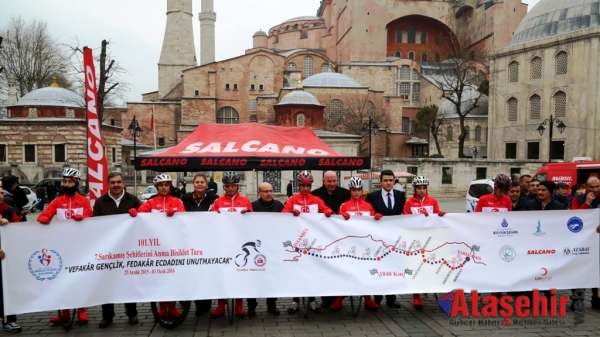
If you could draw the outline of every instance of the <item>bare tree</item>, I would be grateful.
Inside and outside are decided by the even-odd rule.
[[[485,88],[486,81],[484,76],[488,71],[487,67],[484,61],[484,57],[480,51],[463,41],[462,43],[456,39],[451,38],[448,42],[450,53],[450,58],[441,64],[438,77],[434,84],[442,91],[442,98],[450,102],[453,106],[459,120],[459,125],[460,133],[458,139],[458,158],[465,158],[464,149],[464,145],[467,135],[467,131],[465,127],[465,118],[479,106],[479,102],[483,94],[480,90]]]
[[[418,132],[422,132],[427,133],[427,139],[429,144],[433,138],[437,153],[438,156],[442,157],[441,148],[439,142],[439,134],[440,128],[443,123],[443,119],[438,116],[438,107],[435,105],[431,105],[420,108],[417,112],[415,127]]]
[[[123,99],[128,89],[128,85],[122,81],[121,76],[126,72],[108,51],[109,42],[106,40],[101,40],[100,54],[95,56],[95,60],[97,73],[98,103],[98,118],[103,121],[105,107],[115,104],[114,100],[119,99]],[[84,86],[83,65],[83,48],[76,46],[69,47],[73,52],[72,56],[78,59],[73,60],[75,76],[78,78],[79,87],[83,90]]]
[[[24,95],[31,90],[47,86],[57,77],[66,81],[61,85],[69,86],[66,75],[68,66],[68,60],[62,50],[53,40],[48,33],[46,23],[39,21],[34,21],[28,24],[21,18],[12,18],[4,31],[3,45],[0,51],[0,67],[4,68],[0,75],[6,84],[11,84],[15,85],[20,96]]]

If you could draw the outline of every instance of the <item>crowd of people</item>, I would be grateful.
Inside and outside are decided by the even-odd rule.
[[[313,175],[308,171],[302,171],[296,176],[298,191],[294,194],[289,183],[287,191],[288,198],[284,204],[274,198],[273,188],[267,181],[258,186],[258,200],[252,201],[240,193],[240,176],[234,172],[225,172],[222,179],[224,192],[222,196],[216,195],[216,184],[204,174],[196,174],[193,178],[193,191],[185,194],[185,185],[176,190],[171,177],[167,174],[159,174],[153,181],[158,193],[143,204],[134,194],[127,193],[122,174],[117,172],[108,175],[109,191],[91,206],[90,201],[79,193],[80,171],[67,167],[63,172],[61,191],[36,219],[40,224],[49,225],[54,217],[69,221],[80,221],[88,217],[121,214],[128,214],[134,218],[141,212],[160,212],[170,217],[177,213],[190,212],[282,212],[300,216],[305,213],[321,213],[328,217],[337,214],[347,220],[357,216],[373,217],[376,221],[383,217],[407,214],[427,216],[433,215],[445,216],[438,202],[428,191],[429,181],[427,177],[418,176],[413,179],[413,195],[407,198],[406,193],[396,188],[397,179],[391,170],[383,170],[380,175],[380,189],[367,194],[360,177],[351,177],[348,190],[339,186],[337,173],[330,171],[323,174],[323,186],[313,190]],[[596,176],[590,176],[584,185],[578,185],[569,192],[569,187],[548,181],[537,181],[527,174],[513,180],[506,175],[500,174],[494,178],[494,192],[480,197],[475,212],[496,212],[598,208],[600,201],[600,179]],[[12,176],[3,178],[4,194],[0,186],[0,225],[27,220],[22,208],[26,201],[19,192],[17,178]],[[226,299],[216,299],[216,306],[212,308],[212,300],[195,300],[196,315],[200,316],[208,313],[214,318],[225,316],[227,303]],[[322,297],[320,306],[314,297],[308,299],[310,310],[317,312],[323,309],[338,311],[343,308],[343,297]],[[242,299],[235,299],[234,304],[234,314],[239,317],[256,315],[257,299],[247,299],[247,312]],[[174,302],[160,302],[158,311],[161,319],[179,318],[182,314]],[[104,304],[102,308],[102,319],[99,324],[100,329],[111,325],[115,316],[114,304]],[[383,303],[383,296],[364,295],[364,306],[366,310],[377,311]],[[125,310],[130,325],[138,324],[136,303],[126,303]],[[22,331],[14,316],[7,316],[3,321],[3,329],[10,332]],[[72,317],[69,309],[60,310],[57,315],[49,320],[54,325],[61,325]],[[267,312],[273,315],[280,315],[276,298],[267,298]],[[85,308],[77,308],[76,313],[77,320],[83,325],[90,321]],[[400,308],[395,295],[385,295],[385,305],[391,308]],[[412,305],[417,310],[423,309],[424,303],[420,294],[413,294]],[[287,314],[296,314],[299,310],[300,298],[293,298]],[[600,310],[600,300],[597,289],[593,289],[592,308]],[[4,252],[0,249],[0,259],[4,259]]]

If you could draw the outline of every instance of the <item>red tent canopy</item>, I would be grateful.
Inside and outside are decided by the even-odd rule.
[[[369,159],[360,157],[349,157],[340,155],[319,139],[310,128],[285,127],[251,123],[245,124],[201,124],[178,145],[157,151],[145,153],[136,158],[135,168],[160,171],[198,171],[231,170],[243,171],[248,170],[299,170],[303,169],[326,170],[355,170],[369,167]]]

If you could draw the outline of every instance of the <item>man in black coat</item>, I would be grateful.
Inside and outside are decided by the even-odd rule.
[[[323,186],[310,193],[322,199],[327,206],[332,209],[335,214],[337,214],[342,203],[350,200],[350,194],[349,190],[338,186],[338,180],[336,172],[332,171],[326,171],[323,176]]]
[[[395,181],[395,176],[392,170],[382,170],[380,177],[380,184],[382,189],[371,193],[367,195],[366,201],[372,205],[376,212],[386,216],[401,215],[406,199],[405,192],[401,192],[393,189]],[[396,308],[400,308],[400,305],[396,303],[396,295],[386,295],[386,303],[389,307]],[[379,304],[382,300],[382,296],[375,296],[375,301]]]
[[[109,192],[95,201],[93,212],[93,216],[102,216],[120,214],[126,214],[129,210],[133,208],[137,209],[141,204],[140,200],[135,196],[125,191],[124,181],[121,173],[117,172],[113,172],[108,175],[109,188]],[[104,304],[102,307],[102,319],[99,324],[99,328],[104,329],[111,325],[115,315],[114,308],[114,304]],[[128,317],[128,324],[133,325],[138,324],[136,303],[125,303],[126,314]]]
[[[27,220],[23,210],[24,206],[28,204],[29,201],[26,194],[24,190],[19,187],[19,178],[13,175],[9,175],[2,178],[2,186],[5,192],[5,199],[8,204],[16,209],[17,213],[21,218],[23,222]]]
[[[273,198],[273,188],[271,184],[263,181],[258,187],[259,194],[259,198],[251,204],[254,212],[269,212],[280,213],[284,206],[281,202]],[[276,316],[280,315],[280,311],[277,308],[277,298],[267,298],[267,311],[273,315]],[[256,316],[257,299],[253,298],[247,298],[248,310],[248,316],[252,317]]]
[[[509,190],[508,195],[511,200],[512,204],[512,211],[525,211],[532,210],[535,206],[535,202],[527,196],[522,196],[521,191],[522,185],[517,181],[513,181]]]
[[[551,181],[544,181],[539,184],[537,191],[537,199],[534,205],[533,210],[566,210],[568,206],[558,201],[554,198],[554,192],[556,188],[556,184]]]

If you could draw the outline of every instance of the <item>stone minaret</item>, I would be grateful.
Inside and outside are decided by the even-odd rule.
[[[215,61],[215,30],[216,14],[214,11],[214,0],[202,0],[201,7],[201,13],[199,14],[200,26],[200,65],[211,63]]]
[[[193,29],[193,25],[192,0],[167,0],[167,20],[164,38],[158,67],[159,79],[159,95],[161,99],[166,95],[178,84],[181,79],[181,71],[188,67],[197,65],[194,42]]]

